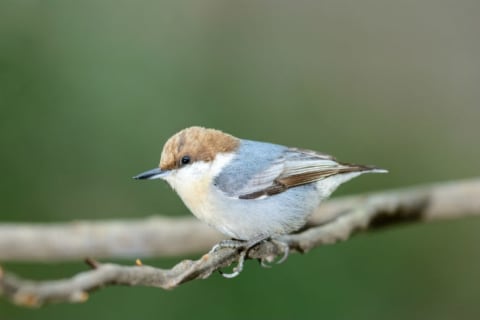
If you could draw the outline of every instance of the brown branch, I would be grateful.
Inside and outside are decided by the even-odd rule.
[[[312,217],[307,228],[297,234],[284,236],[280,240],[288,245],[292,251],[304,252],[318,246],[348,239],[352,234],[365,230],[374,230],[380,227],[407,222],[415,222],[464,217],[471,215],[480,215],[480,179],[440,184],[418,188],[412,188],[361,196],[354,196],[330,201],[321,206]],[[196,261],[186,260],[179,263],[171,269],[161,269],[143,265],[138,260],[135,266],[124,266],[113,264],[101,264],[90,258],[87,262],[93,269],[78,274],[71,278],[48,281],[37,281],[25,280],[0,269],[0,294],[20,305],[35,306],[50,302],[82,302],[86,300],[89,292],[107,285],[123,285],[150,286],[170,289],[190,280],[208,277],[212,272],[228,266],[237,260],[240,253],[232,249],[222,249],[216,252],[205,255]],[[271,261],[283,252],[283,247],[276,240],[262,243],[248,252],[247,258]]]

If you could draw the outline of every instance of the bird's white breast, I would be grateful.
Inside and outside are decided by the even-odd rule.
[[[209,162],[199,161],[178,169],[165,179],[171,185],[194,215],[212,225],[217,225],[218,213],[219,209],[217,205],[218,202],[217,195],[212,192],[213,180],[219,173],[233,158],[234,154],[221,153],[217,155],[213,161]]]

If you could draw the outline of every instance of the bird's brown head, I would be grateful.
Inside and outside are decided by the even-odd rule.
[[[237,138],[218,130],[194,126],[182,130],[171,137],[165,144],[162,153],[159,166],[162,171],[176,169],[193,162],[200,161],[210,162],[215,159],[216,154],[221,153],[232,152],[238,148],[240,140]]]

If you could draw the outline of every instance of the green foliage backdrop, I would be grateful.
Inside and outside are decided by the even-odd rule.
[[[165,184],[133,181],[131,176],[156,165],[163,142],[177,130],[194,124],[222,129],[237,136],[314,149],[336,155],[340,160],[375,164],[390,169],[390,175],[362,177],[341,188],[336,195],[364,192],[478,175],[480,100],[479,1],[233,1],[68,1],[0,0],[0,222],[18,221],[37,222],[140,217],[156,214],[187,215],[189,211]],[[478,271],[480,267],[480,220],[467,220],[404,227],[357,237],[345,243],[315,250],[303,256],[293,254],[285,264],[266,270],[249,261],[241,276],[230,281],[214,274],[209,280],[192,282],[170,292],[149,288],[110,288],[93,294],[89,302],[79,305],[52,305],[36,310],[21,309],[0,300],[0,319],[192,319],[247,319],[251,318],[304,319],[433,319],[472,318],[480,317]],[[52,264],[3,263],[6,267],[25,276],[41,279],[67,276],[86,268],[80,263]],[[144,261],[167,268],[183,257]]]

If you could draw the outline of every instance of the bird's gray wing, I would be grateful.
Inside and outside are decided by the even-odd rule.
[[[237,186],[236,190],[230,190],[229,195],[241,199],[256,199],[280,193],[290,188],[318,181],[336,174],[359,171],[372,170],[372,167],[339,163],[331,156],[313,151],[293,148],[285,148],[274,159],[270,159],[269,165],[249,176],[247,180],[241,185]]]
[[[288,148],[284,146],[273,144],[246,140],[242,140],[235,158],[227,165],[215,179],[213,183],[215,187],[228,196],[239,198],[242,194],[258,191],[270,187],[275,178],[279,176],[283,169],[283,155]]]

